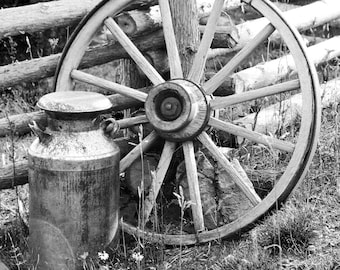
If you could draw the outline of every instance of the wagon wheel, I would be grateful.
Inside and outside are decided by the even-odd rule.
[[[229,236],[248,228],[269,211],[286,199],[298,182],[305,174],[314,152],[318,134],[320,114],[319,97],[317,91],[318,84],[314,68],[307,57],[305,49],[297,32],[284,18],[280,12],[267,0],[244,0],[244,2],[269,20],[262,30],[235,55],[213,76],[207,80],[203,79],[208,52],[222,7],[224,1],[216,0],[213,7],[203,36],[188,76],[183,76],[180,57],[176,45],[169,4],[166,0],[160,1],[170,70],[170,80],[166,81],[148,61],[112,18],[130,5],[134,1],[128,0],[117,1],[109,0],[100,3],[81,23],[73,34],[64,51],[56,74],[55,91],[73,90],[76,83],[80,82],[97,86],[111,91],[144,104],[146,115],[127,119],[125,123],[138,124],[150,123],[154,130],[120,162],[120,169],[122,173],[139,157],[141,147],[144,152],[160,138],[165,140],[152,187],[144,202],[144,212],[139,214],[147,221],[156,201],[175,152],[180,146],[183,151],[190,196],[194,233],[177,234],[149,231],[146,226],[135,226],[122,222],[122,229],[126,232],[155,241],[161,241],[167,244],[195,244]],[[240,93],[224,97],[214,96],[216,89],[235,72],[245,67],[246,60],[256,62],[255,57],[263,44],[268,48],[267,41],[275,30],[279,32],[294,60],[297,72],[295,79],[287,79],[282,82],[245,93]],[[205,148],[209,154],[229,176],[232,182],[252,206],[235,219],[218,225],[212,229],[206,229],[199,184],[194,144]],[[82,60],[93,36],[104,24],[154,85],[147,93],[108,81],[80,70]],[[293,141],[289,136],[266,135],[235,124],[230,115],[217,117],[212,111],[237,106],[249,107],[259,100],[265,103],[270,100],[284,97],[288,98],[298,92],[302,97],[302,110]],[[285,169],[277,175],[267,193],[260,195],[247,182],[245,172],[253,180],[249,169],[263,168],[262,174],[272,169],[271,165],[267,166],[262,163],[270,163],[263,153],[264,160],[259,159],[255,151],[248,151],[248,155],[239,155],[243,171],[236,170],[229,159],[221,151],[221,143],[209,136],[215,131],[232,134],[247,141],[242,148],[253,147],[264,149],[269,153],[278,153],[279,159],[284,159]]]

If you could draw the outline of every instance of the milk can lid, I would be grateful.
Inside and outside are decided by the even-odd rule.
[[[48,112],[57,113],[75,114],[86,113],[90,113],[103,112],[111,109],[112,105],[109,99],[105,96],[101,94],[93,92],[77,91],[62,91],[60,92],[55,92],[47,94],[40,98],[37,104],[38,107]]]

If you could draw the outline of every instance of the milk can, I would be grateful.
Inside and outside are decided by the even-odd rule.
[[[87,257],[95,256],[100,252],[112,241],[116,234],[118,226],[119,204],[119,161],[120,157],[119,148],[115,144],[112,139],[105,135],[97,118],[111,108],[111,102],[104,96],[97,93],[76,91],[50,93],[44,96],[38,101],[38,106],[45,111],[48,121],[48,127],[43,131],[36,125],[31,126],[38,137],[32,144],[29,150],[29,164],[30,212],[29,224],[30,234],[29,244],[37,269],[82,269]]]

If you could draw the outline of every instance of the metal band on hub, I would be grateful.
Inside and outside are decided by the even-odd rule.
[[[197,85],[189,81],[181,79],[176,79],[164,83],[157,86],[151,90],[145,103],[146,115],[151,124],[163,138],[173,141],[184,141],[190,139],[195,136],[203,130],[207,122],[208,114],[208,104],[204,93]]]

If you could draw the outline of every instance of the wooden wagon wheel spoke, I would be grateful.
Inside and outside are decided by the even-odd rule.
[[[166,45],[167,52],[170,70],[170,77],[173,78],[181,78],[183,77],[183,73],[181,63],[177,46],[176,39],[174,32],[172,19],[168,0],[159,0],[159,4],[162,16],[163,22],[163,28]]]
[[[300,84],[299,80],[294,80],[285,82],[270,86],[264,87],[259,89],[253,90],[246,92],[232,95],[224,97],[217,97],[210,101],[210,107],[215,110],[238,104],[244,102],[253,100],[266,97],[273,95],[295,90],[299,88]]]
[[[205,131],[198,136],[198,138],[200,141],[220,164],[229,174],[231,177],[232,181],[234,181],[255,207],[260,201],[261,203],[261,198],[258,196],[254,190],[250,188],[248,184],[244,181],[240,175],[234,168],[228,160],[221,152],[216,146],[209,136]]]
[[[125,96],[130,97],[143,102],[146,100],[147,94],[129,87],[116,83],[106,80],[90,74],[77,70],[73,70],[71,73],[71,77],[76,80],[83,82],[114,92]]]
[[[182,145],[185,159],[185,163],[187,178],[189,189],[191,206],[194,224],[196,232],[199,232],[205,229],[204,223],[202,205],[198,180],[197,168],[195,160],[195,156],[194,151],[193,144],[190,140],[189,142],[184,142]]]
[[[121,129],[132,127],[132,126],[144,124],[149,122],[145,115],[141,115],[139,116],[132,117],[128,118],[124,118],[116,121]]]
[[[254,142],[265,145],[278,150],[289,152],[293,152],[295,147],[294,144],[277,139],[273,137],[267,136],[262,134],[236,125],[231,123],[225,122],[221,120],[211,117],[208,123],[210,126],[220,130],[222,130],[231,134],[245,138],[253,142]]]
[[[224,1],[222,0],[216,0],[214,3],[211,14],[210,14],[207,25],[204,32],[198,51],[194,58],[192,66],[188,76],[188,79],[196,83],[200,83],[203,74],[208,53],[208,51],[211,45],[219,17],[220,16]]]
[[[212,94],[225,80],[249,55],[272,34],[276,30],[272,24],[267,24],[253,39],[227,63],[222,69],[209,80],[203,84],[203,88],[207,94]]]
[[[148,147],[149,149],[157,139],[158,137],[156,132],[152,132],[146,137],[136,146],[120,161],[120,172],[124,172],[134,161],[140,157],[141,153],[147,151]]]
[[[164,146],[155,174],[154,178],[151,180],[153,181],[151,185],[149,193],[145,200],[144,205],[144,209],[143,220],[145,224],[148,220],[152,210],[156,202],[157,197],[161,187],[163,183],[171,161],[176,148],[176,143],[167,141]]]
[[[165,81],[164,80],[161,76],[156,70],[146,59],[138,49],[127,36],[122,30],[116,22],[110,17],[108,17],[104,22],[107,27],[110,31],[113,34],[135,62],[150,80],[152,83],[156,85],[161,83]]]

